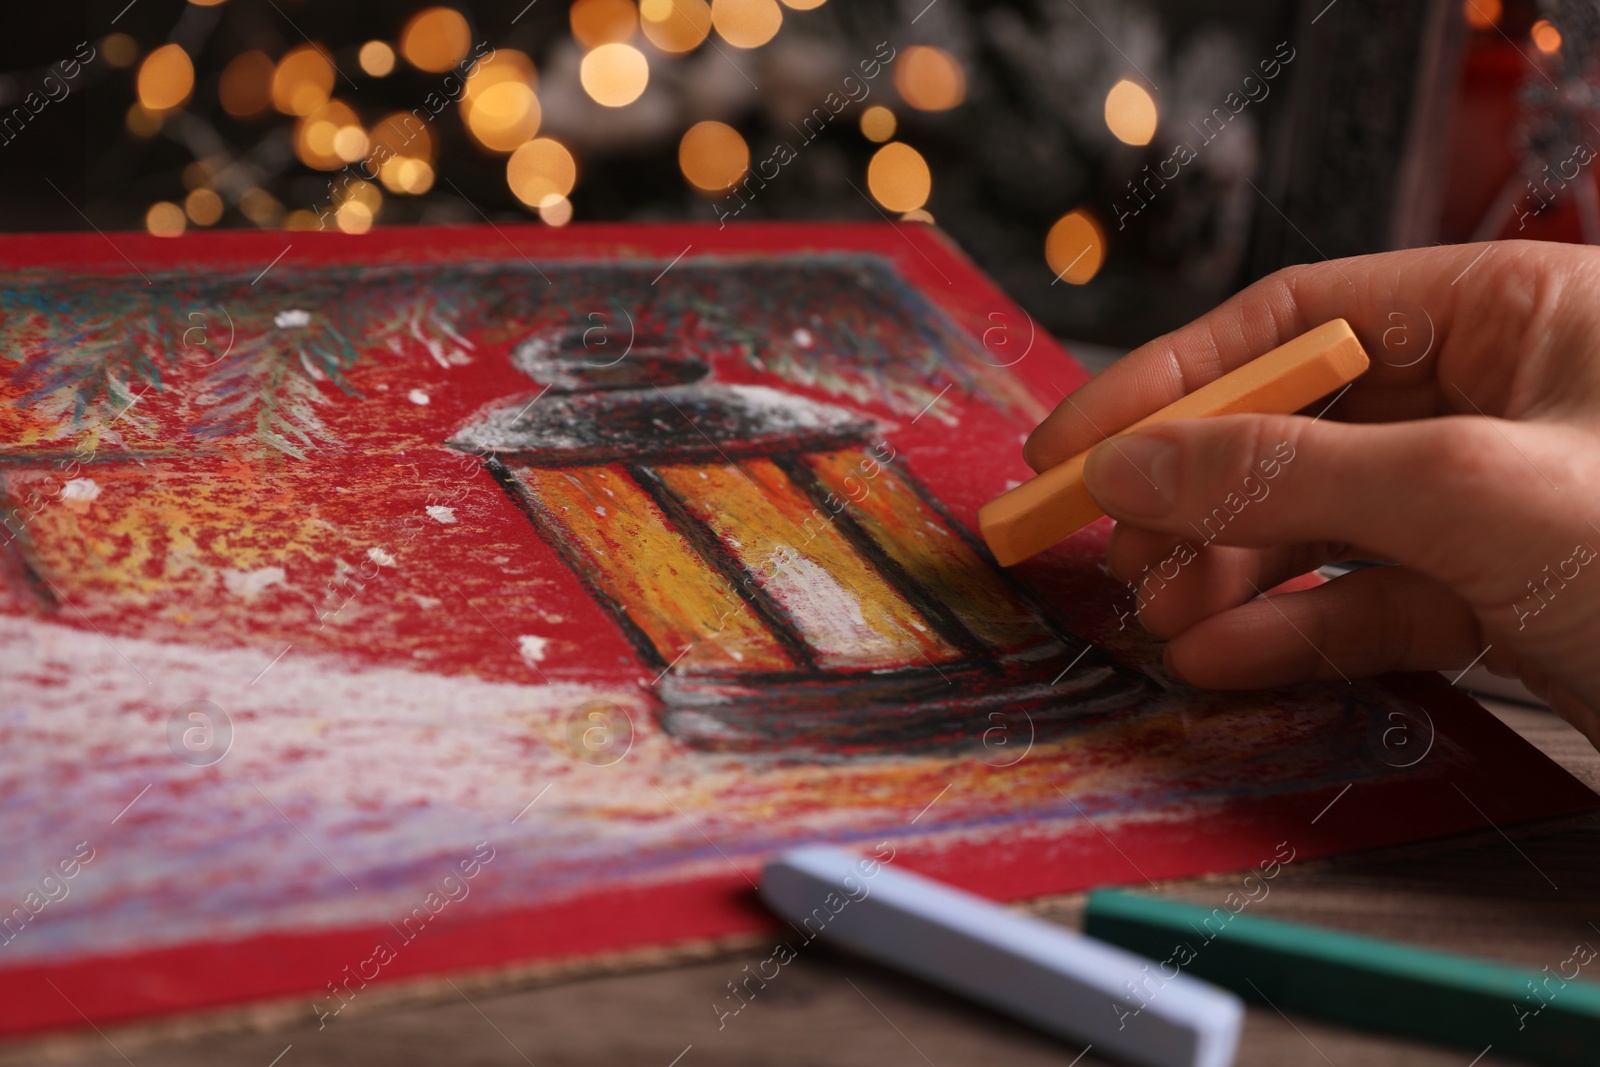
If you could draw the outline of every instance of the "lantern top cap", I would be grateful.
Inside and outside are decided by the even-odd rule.
[[[874,420],[859,413],[763,386],[713,384],[703,381],[712,372],[708,361],[677,352],[662,335],[633,330],[620,334],[607,326],[572,323],[551,326],[528,337],[512,351],[512,364],[544,387],[537,395],[512,398],[460,429],[446,444],[462,451],[551,467],[618,462],[719,462],[858,446],[875,432]]]
[[[694,384],[634,390],[611,389],[591,392],[516,398],[461,429],[447,443],[458,450],[548,467],[617,462],[730,462],[753,456],[765,457],[859,446],[869,440],[876,428],[872,420],[852,411],[761,386]]]
[[[614,390],[634,390],[690,384],[709,376],[711,367],[696,357],[674,351],[663,336],[638,332],[631,323],[625,332],[608,325],[575,323],[555,326],[536,332],[513,349],[512,364],[553,393],[581,393]]]

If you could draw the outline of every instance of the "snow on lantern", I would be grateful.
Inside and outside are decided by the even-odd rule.
[[[1118,666],[1048,617],[916,480],[867,416],[768,387],[709,383],[707,363],[636,338],[626,358],[604,363],[592,359],[582,327],[552,329],[519,345],[512,362],[545,388],[537,397],[508,402],[457,433],[450,446],[479,456],[596,600],[607,609],[653,672],[665,731],[698,747],[737,751],[905,750],[979,742],[986,730],[1076,721],[1131,707],[1157,687],[1141,674]]]

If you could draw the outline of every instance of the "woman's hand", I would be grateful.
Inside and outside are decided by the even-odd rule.
[[[1024,453],[1039,471],[1097,444],[1086,467],[1087,488],[1117,524],[1107,552],[1112,573],[1134,585],[1144,626],[1169,640],[1165,663],[1174,674],[1199,687],[1258,688],[1310,679],[1345,679],[1395,670],[1460,669],[1479,661],[1497,674],[1514,675],[1600,745],[1600,249],[1531,242],[1502,242],[1389,253],[1287,269],[1260,281],[1204,317],[1131,353],[1065,401],[1033,432]],[[1241,416],[1165,423],[1109,442],[1104,437],[1316,325],[1346,318],[1373,358],[1370,370],[1324,410],[1294,416]],[[1360,569],[1312,590],[1262,598],[1257,594],[1326,562],[1378,558],[1399,566]]]

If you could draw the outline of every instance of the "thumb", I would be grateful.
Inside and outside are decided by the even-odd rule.
[[[1255,547],[1323,541],[1358,546],[1364,553],[1409,566],[1447,585],[1478,607],[1499,606],[1513,623],[1512,602],[1527,595],[1526,584],[1547,562],[1567,560],[1577,543],[1600,544],[1600,509],[1581,488],[1600,481],[1592,443],[1573,429],[1463,415],[1389,424],[1345,424],[1294,416],[1246,415],[1167,422],[1105,441],[1091,452],[1085,466],[1085,486],[1108,515],[1127,524],[1188,539],[1196,549],[1211,543]]]

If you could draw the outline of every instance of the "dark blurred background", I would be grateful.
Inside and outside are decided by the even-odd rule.
[[[134,229],[175,236],[201,227],[326,228],[356,234],[404,224],[534,220],[553,226],[600,220],[882,219],[940,226],[1055,334],[1126,347],[1173,327],[1277,266],[1407,245],[1505,235],[1600,240],[1600,209],[1583,149],[1600,143],[1594,108],[1596,4],[1529,0],[1235,0],[574,0],[424,3],[353,0],[99,0],[93,3],[11,6],[0,50],[0,227],[7,230]]]

